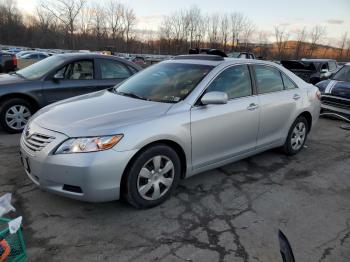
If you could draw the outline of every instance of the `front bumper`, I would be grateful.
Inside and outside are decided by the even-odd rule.
[[[103,202],[107,201],[118,200],[120,196],[120,187],[122,175],[129,161],[136,152],[134,151],[127,151],[119,152],[113,149],[98,152],[88,153],[66,154],[55,155],[51,153],[68,137],[62,134],[45,129],[31,123],[31,131],[37,133],[42,133],[56,138],[37,153],[30,149],[24,144],[25,134],[22,134],[21,141],[21,159],[24,164],[25,170],[29,178],[42,189],[49,192],[75,199],[92,202]]]

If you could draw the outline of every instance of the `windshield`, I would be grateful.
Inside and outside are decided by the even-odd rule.
[[[58,65],[62,63],[64,60],[62,57],[58,56],[52,56],[50,57],[42,60],[27,67],[16,72],[19,75],[27,79],[32,80],[40,78],[44,76],[48,73]]]
[[[339,81],[343,81],[350,82],[350,66],[344,66],[334,75],[335,76],[331,79]]]
[[[185,98],[197,85],[211,70],[213,66],[193,64],[171,63],[161,63],[150,67],[142,71],[126,81],[118,87],[115,88],[115,91],[123,95],[128,95],[137,98],[154,101],[162,102],[175,103]]]

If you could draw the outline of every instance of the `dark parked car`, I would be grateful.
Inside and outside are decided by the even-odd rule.
[[[336,73],[328,80],[322,81],[316,84],[319,89],[321,93],[321,103],[322,101],[321,107],[323,111],[333,112],[350,117],[350,63],[345,65]]]
[[[329,59],[304,59],[300,60],[285,60],[280,62],[284,67],[288,69],[297,75],[305,81],[314,84],[327,79],[339,69],[336,61]]]
[[[8,52],[2,51],[0,51],[0,73],[7,73],[13,71],[15,71],[17,67],[17,62],[16,55]]]
[[[129,58],[128,59],[128,60],[143,67],[144,66],[146,65],[146,62],[144,57],[140,56],[134,56]]]
[[[34,112],[40,108],[57,101],[75,96],[108,88],[114,86],[142,69],[139,66],[126,60],[115,57],[96,54],[71,53],[52,56],[16,72],[4,75],[0,75],[0,123],[4,130],[11,133],[21,132],[28,120]]]
[[[223,57],[227,57],[227,54],[224,52],[218,49],[204,48],[194,48],[189,50],[189,54],[202,54],[215,55]]]
[[[49,57],[49,54],[41,52],[33,52],[26,54],[19,57],[19,59],[26,59],[41,60],[46,58]]]

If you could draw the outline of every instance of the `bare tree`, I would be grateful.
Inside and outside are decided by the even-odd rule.
[[[224,14],[221,18],[220,28],[221,36],[223,51],[226,52],[227,45],[228,41],[229,33],[229,20],[228,15]]]
[[[188,22],[188,26],[189,38],[190,48],[192,48],[193,42],[196,37],[196,33],[197,34],[200,21],[201,13],[200,9],[196,6],[192,6],[187,12],[186,19],[187,17]]]
[[[99,4],[95,4],[93,8],[92,7],[93,13],[92,20],[93,26],[92,30],[93,30],[95,37],[96,35],[97,45],[98,49],[100,49],[103,41],[104,36],[106,36],[106,15],[104,10]]]
[[[340,44],[340,48],[338,57],[341,59],[342,58],[345,47],[347,40],[347,32],[345,32],[341,37]]]
[[[289,33],[287,32],[285,27],[276,26],[274,27],[275,33],[275,39],[277,47],[277,51],[278,59],[282,59],[284,58],[286,46],[289,38]]]
[[[298,31],[297,34],[297,40],[295,50],[295,59],[299,59],[304,56],[304,47],[307,36],[307,31],[305,27]]]
[[[350,60],[350,39],[348,39],[347,44],[347,46],[346,59]]]
[[[214,48],[218,47],[219,37],[219,26],[220,18],[218,14],[212,14],[209,19],[209,27],[208,32],[209,44]]]
[[[247,50],[248,46],[248,44],[252,35],[255,30],[255,26],[249,19],[245,19],[244,24],[242,29],[242,33],[241,42],[245,43],[244,44],[245,49]]]
[[[269,51],[268,34],[266,31],[261,31],[259,32],[258,33],[258,38],[259,52],[259,56],[263,58],[266,58],[268,55]]]
[[[123,19],[125,11],[125,6],[120,3],[116,0],[109,0],[108,4],[107,2],[106,14],[108,26],[110,30],[113,43],[116,47],[116,43],[118,37],[119,39],[122,35],[124,30]]]
[[[311,58],[314,52],[317,48],[317,44],[318,45],[320,40],[326,33],[326,28],[321,26],[317,26],[313,27],[310,33],[310,44],[309,55]]]
[[[161,24],[160,30],[160,36],[161,40],[162,38],[166,40],[168,48],[168,52],[170,55],[171,51],[171,41],[173,34],[173,24],[172,17],[165,16]]]
[[[62,22],[66,29],[69,35],[69,47],[74,49],[74,36],[76,20],[81,10],[85,4],[87,0],[57,0],[53,1],[42,1],[41,4],[42,7],[47,10],[55,17]]]
[[[129,42],[131,35],[133,29],[136,24],[136,16],[133,9],[127,8],[126,7],[124,14],[125,29],[126,43],[126,52],[130,51],[129,50]]]
[[[244,18],[243,14],[235,12],[230,15],[231,28],[230,28],[232,36],[231,37],[231,51],[233,51],[237,41],[239,38],[241,33],[242,33],[244,26],[245,16]]]
[[[92,25],[92,20],[94,12],[92,8],[88,7],[83,7],[79,16],[79,26],[81,34],[84,36],[88,35],[90,33]]]

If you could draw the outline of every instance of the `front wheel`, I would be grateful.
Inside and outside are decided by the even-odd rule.
[[[309,128],[308,123],[305,117],[301,116],[299,116],[294,122],[291,127],[289,131],[288,136],[283,147],[285,153],[289,155],[293,155],[297,153],[303,148],[306,141]]]
[[[2,127],[6,132],[11,133],[18,133],[22,131],[33,113],[33,108],[29,102],[23,99],[19,98],[13,98],[3,102],[0,108],[0,123]]]
[[[132,205],[138,208],[149,208],[163,203],[171,194],[176,187],[180,179],[181,167],[180,160],[176,152],[171,148],[165,145],[156,145],[147,149],[138,155],[133,161],[127,171],[126,183],[123,194],[127,201]]]

